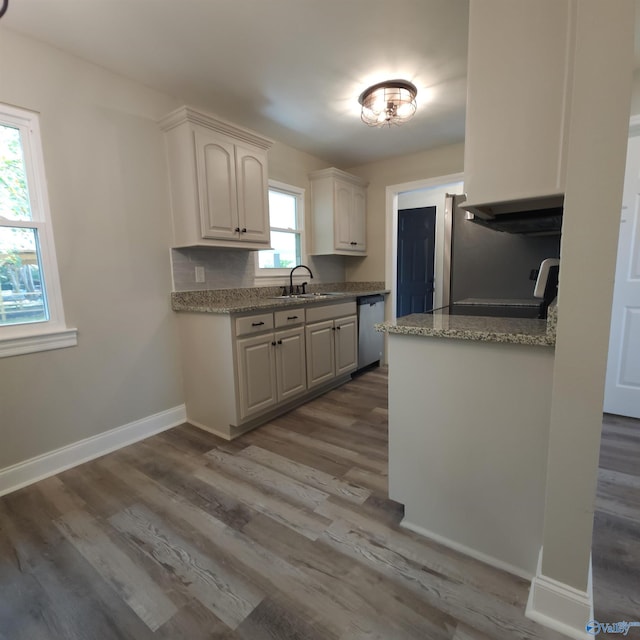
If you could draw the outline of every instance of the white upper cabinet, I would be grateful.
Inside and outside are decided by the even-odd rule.
[[[310,173],[313,229],[313,254],[320,255],[332,254],[345,255],[366,255],[366,191],[368,183],[358,177],[334,168],[322,170]]]
[[[270,235],[268,195],[267,152],[241,144],[236,144],[235,150],[239,224],[244,242],[260,242],[270,244]]]
[[[269,246],[268,178],[267,151],[272,142],[253,133],[189,108],[183,107],[165,117],[160,123],[166,137],[169,164],[174,236],[174,246],[217,246],[253,249],[263,249]]]
[[[572,27],[576,0],[472,0],[470,5],[465,152],[464,160],[466,201],[462,206],[479,214],[492,213],[492,204],[514,201],[531,201],[515,208],[543,208],[560,204],[565,185],[565,167],[569,86],[573,38]],[[496,37],[496,24],[517,25],[504,30]]]
[[[198,201],[200,212],[200,226],[202,239],[237,239],[239,226],[236,187],[235,150],[233,143],[222,139],[219,135],[204,129],[196,129],[194,133],[196,160]]]

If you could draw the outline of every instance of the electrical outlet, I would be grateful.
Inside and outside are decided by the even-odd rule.
[[[204,283],[205,281],[205,269],[202,265],[199,265],[195,266],[195,282],[198,283]]]

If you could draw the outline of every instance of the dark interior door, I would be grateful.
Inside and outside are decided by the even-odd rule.
[[[398,210],[397,278],[397,304],[396,315],[399,317],[413,313],[423,313],[433,309],[436,206]]]

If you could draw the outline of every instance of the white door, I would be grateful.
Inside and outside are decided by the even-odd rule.
[[[629,139],[624,189],[612,312],[609,352],[605,389],[604,412],[640,418],[640,135]]]

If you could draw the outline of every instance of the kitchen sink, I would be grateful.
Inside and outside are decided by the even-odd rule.
[[[283,300],[290,299],[322,299],[329,298],[333,296],[338,296],[344,294],[337,292],[314,292],[312,293],[302,293],[292,294],[277,296],[272,297],[272,299],[279,299]]]

